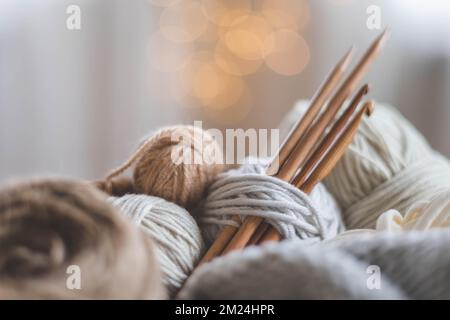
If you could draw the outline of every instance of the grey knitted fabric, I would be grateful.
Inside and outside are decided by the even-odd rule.
[[[311,245],[307,245],[297,240],[288,241],[278,244],[271,244],[261,247],[254,247],[216,259],[196,270],[180,293],[178,298],[189,299],[450,299],[450,230],[429,230],[397,233],[380,233],[369,235],[357,235]],[[379,289],[370,289],[367,282],[371,275],[367,271],[370,264],[380,268],[381,280]]]

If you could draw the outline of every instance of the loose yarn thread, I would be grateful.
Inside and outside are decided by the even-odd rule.
[[[20,181],[6,185],[0,191],[0,299],[22,299],[26,298],[57,299],[139,299],[162,298],[166,295],[160,281],[159,271],[150,241],[115,210],[106,200],[103,194],[87,184],[67,179],[37,179],[28,181]],[[69,266],[77,266],[81,272],[80,287],[76,290],[69,290],[67,286]]]
[[[102,186],[111,184],[112,179],[117,177],[134,164],[133,183],[135,193],[157,196],[178,204],[186,208],[194,207],[200,202],[205,190],[216,175],[224,170],[222,151],[213,137],[207,132],[198,127],[190,126],[175,126],[161,129],[143,143],[131,157],[122,165],[110,173],[99,185]]]
[[[158,197],[143,195],[128,194],[122,197],[110,197],[109,201],[143,230],[146,234],[152,238],[154,245],[156,257],[160,264],[162,275],[162,281],[168,290],[172,295],[177,292],[194,268],[203,251],[204,245],[200,230],[192,216],[184,209],[175,204]]]
[[[230,170],[218,176],[216,180],[211,186],[202,207],[202,212],[198,219],[207,242],[212,242],[220,228],[225,225],[233,225],[237,227],[236,222],[230,219],[234,215],[239,214],[242,219],[248,216],[258,216],[263,218],[277,229],[286,239],[298,238],[311,242],[315,242],[332,237],[343,229],[339,207],[323,185],[318,185],[309,196],[290,184],[279,179],[264,174],[264,166],[251,161],[252,165],[247,164],[238,169]]]
[[[343,210],[344,221],[348,229],[363,228],[375,228],[377,219],[382,213],[392,209],[398,210],[403,216],[411,205],[419,201],[426,200],[443,191],[450,190],[450,164],[448,160],[430,148],[425,139],[398,111],[388,106],[377,104],[374,114],[369,118],[364,118],[356,136],[349,148],[332,172],[324,181],[329,191],[333,194]],[[285,126],[289,126],[287,122],[292,123],[292,119],[304,113],[306,106],[305,102],[300,102],[296,107],[294,113],[289,116]]]

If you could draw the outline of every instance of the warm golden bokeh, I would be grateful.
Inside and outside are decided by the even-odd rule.
[[[219,67],[223,69],[226,72],[233,75],[240,76],[248,75],[256,72],[260,68],[263,63],[262,59],[253,60],[243,59],[235,55],[231,52],[226,44],[224,38],[217,43],[215,50],[215,60]]]
[[[205,102],[205,107],[211,110],[223,110],[228,108],[237,103],[241,98],[244,94],[248,94],[248,90],[246,85],[242,78],[237,77],[229,75],[223,75],[223,82],[225,86],[222,89],[215,97],[206,103]]]
[[[183,68],[189,59],[190,55],[192,55],[192,49],[188,46],[171,41],[162,35],[160,30],[152,35],[149,39],[148,44],[148,52],[149,60],[152,66],[156,69],[162,72],[175,72]]]
[[[303,30],[310,18],[309,6],[306,0],[262,0],[261,13],[274,28],[281,29],[287,29],[295,31]]]
[[[251,60],[258,60],[263,58],[263,47],[265,39],[273,30],[272,26],[268,23],[266,19],[259,15],[253,14],[238,19],[230,26],[229,31],[225,33],[224,38],[225,44],[232,53],[242,59]]]
[[[168,7],[176,4],[183,0],[148,0],[151,4],[162,7]]]
[[[284,75],[294,75],[302,72],[308,63],[310,58],[309,48],[305,40],[298,34],[292,31],[286,29],[282,29],[271,34],[266,40],[265,61],[267,66],[277,73]]]
[[[252,13],[252,0],[201,0],[204,12],[209,19],[216,24],[220,26],[230,27],[237,19],[244,17]]]
[[[150,2],[163,7],[160,16],[159,30],[150,40],[151,53],[150,57],[152,65],[159,71],[176,73],[171,85],[175,99],[183,105],[192,105],[205,108],[211,115],[220,116],[223,122],[234,122],[246,115],[252,106],[252,95],[249,76],[258,74],[264,64],[275,73],[287,76],[297,75],[303,71],[310,59],[309,47],[301,33],[311,17],[307,0],[198,0],[194,1],[168,0],[150,0]]]
[[[202,6],[197,2],[181,2],[175,5],[165,8],[160,17],[160,25],[161,33],[170,40],[176,42],[190,42],[200,37],[204,32],[205,34],[208,25],[208,21],[202,10]]]
[[[205,50],[196,53],[187,64],[180,72],[179,83],[181,93],[190,104],[195,104],[204,106],[210,109],[220,110],[228,107],[238,101],[245,89],[245,83],[241,78],[234,76],[223,71],[215,62],[213,53]]]
[[[218,109],[208,108],[208,115],[213,119],[217,121],[226,125],[234,125],[248,116],[248,115],[254,106],[254,101],[252,93],[248,90],[244,90],[241,96],[238,101],[226,108],[222,109]]]

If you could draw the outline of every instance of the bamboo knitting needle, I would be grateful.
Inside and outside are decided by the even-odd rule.
[[[326,128],[333,120],[340,107],[344,101],[355,88],[371,64],[378,54],[388,35],[388,30],[386,29],[371,45],[357,65],[350,74],[330,101],[328,106],[322,116],[297,144],[283,166],[279,177],[282,179],[293,175],[303,163],[316,142],[323,133]]]
[[[296,172],[312,149],[317,140],[322,134],[333,119],[339,108],[363,76],[368,68],[379,52],[388,34],[387,28],[372,44],[366,52],[360,61],[330,101],[328,107],[311,129],[300,139],[284,164],[276,176],[282,180],[289,181]],[[244,248],[263,220],[262,218],[256,217],[248,217],[243,223],[223,252],[224,255],[231,251]]]
[[[364,96],[368,93],[370,85],[366,84],[361,87],[345,111],[339,119],[335,123],[330,131],[324,138],[317,149],[314,152],[308,159],[304,167],[300,171],[297,175],[292,181],[292,184],[296,186],[302,186],[312,171],[329,148],[330,148],[338,134],[340,133],[355,111]]]
[[[322,180],[330,173],[342,156],[351,142],[356,133],[364,115],[370,116],[373,112],[374,108],[374,101],[372,100],[366,102],[349,124],[345,130],[330,150],[325,156],[323,160],[318,164],[317,169],[313,171],[306,181],[301,187],[303,191],[308,193],[311,192],[317,182]]]
[[[270,225],[262,224],[263,219],[259,217],[249,216],[245,220],[223,251],[222,255],[224,255],[234,250],[240,249],[246,246],[249,242],[252,243],[258,240],[257,235],[253,236],[254,233],[263,234]],[[303,132],[310,127],[312,122],[315,120],[314,118],[324,103],[326,99],[323,99],[323,104],[314,106],[317,110],[310,114],[302,129]],[[335,69],[341,74],[346,69],[342,67],[348,66],[348,60],[353,50],[351,49],[340,61]],[[289,175],[282,175],[286,162],[284,162],[275,176],[285,181],[290,181],[293,177],[296,171],[290,171]],[[325,92],[328,94],[334,89],[331,85],[335,86],[338,82],[333,79],[334,81],[329,82],[328,88]],[[299,145],[299,140],[291,144],[295,147]],[[334,78],[334,74],[332,71],[330,78]],[[322,88],[318,91],[325,93]],[[258,231],[259,226],[264,229]],[[294,134],[298,131],[294,130]],[[287,147],[287,144],[283,145]],[[273,173],[276,170],[272,170]]]
[[[361,87],[343,114],[335,123],[332,128],[322,140],[317,148],[314,152],[308,159],[306,163],[292,181],[292,184],[300,188],[309,175],[316,166],[317,165],[336,139],[339,134],[352,116],[363,97],[368,93],[369,89],[368,83]],[[257,229],[247,245],[248,246],[260,243],[263,238],[270,228],[270,224],[266,223],[262,223]]]
[[[254,233],[248,242],[246,246],[257,245],[264,236],[271,226],[270,224],[264,221],[260,225]]]
[[[300,188],[303,184],[308,176],[317,165],[336,139],[341,131],[355,111],[363,97],[363,96],[367,94],[369,90],[369,86],[366,84],[359,90],[343,114],[336,122],[333,127],[319,144],[319,146],[309,158],[304,167],[302,167],[296,177],[292,180],[292,184]],[[260,243],[265,236],[271,225],[265,223],[259,227],[255,233],[259,235],[257,240],[250,241],[248,245],[256,244]]]
[[[198,265],[199,266],[202,264],[210,261],[217,256],[220,256],[224,248],[229,242],[237,231],[237,228],[234,226],[228,225],[223,227],[217,238],[202,258]],[[238,216],[232,216],[232,220],[240,225],[240,220]]]
[[[308,194],[312,191],[315,185],[326,177],[330,173],[342,156],[353,139],[356,133],[364,114],[370,116],[374,108],[374,101],[370,101],[365,103],[359,112],[355,116],[343,132],[336,141],[336,142],[325,156],[320,162],[305,182],[300,188],[303,191]],[[275,228],[272,228],[268,230],[259,243],[264,243],[270,241],[281,241],[281,236]]]
[[[314,98],[310,106],[313,110],[308,113],[308,117],[304,120],[299,122],[290,133],[278,153],[283,155],[283,158],[277,156],[268,167],[268,171],[276,171],[277,167],[282,165],[285,159],[297,142],[298,138],[311,124],[314,120],[314,118],[320,110],[342,77],[350,61],[354,49],[352,47],[341,59],[335,67],[334,67],[316,93],[314,94]],[[221,231],[211,247],[203,257],[200,262],[199,265],[209,261],[222,253],[233,237],[238,231],[234,226],[226,226]],[[248,220],[252,218],[252,217],[245,219]]]
[[[341,59],[338,63],[330,72],[317,91],[314,95],[306,112],[296,123],[291,130],[283,144],[275,160],[268,167],[266,171],[266,175],[275,175],[286,160],[296,144],[307,130],[319,112],[331,95],[334,89],[337,85],[348,66],[354,51],[354,45],[348,51]]]

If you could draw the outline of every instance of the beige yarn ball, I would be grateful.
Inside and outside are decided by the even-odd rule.
[[[199,203],[206,189],[216,175],[224,170],[222,151],[215,139],[207,132],[198,127],[190,126],[175,126],[162,129],[145,141],[131,158],[122,166],[110,174],[105,180],[109,180],[121,173],[134,164],[133,180],[136,193],[145,194],[160,197],[186,208],[194,207]]]
[[[159,299],[165,297],[165,291],[162,285],[159,269],[152,244],[144,234],[134,226],[106,201],[105,195],[85,183],[67,179],[55,178],[21,181],[12,183],[0,189],[0,299]],[[72,282],[70,277],[78,274],[79,280]]]
[[[172,127],[161,130],[147,141],[141,157],[136,163],[133,175],[137,192],[161,197],[185,207],[190,207],[197,204],[201,199],[206,188],[217,174],[223,170],[223,165],[209,162],[214,162],[216,156],[223,157],[218,145],[211,135],[197,127],[187,126]],[[184,161],[193,163],[174,163],[174,161]],[[185,159],[177,159],[178,155]]]

